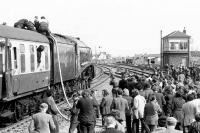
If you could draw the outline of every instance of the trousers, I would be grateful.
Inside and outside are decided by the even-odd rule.
[[[94,133],[94,123],[92,123],[80,122],[79,125],[79,133]]]

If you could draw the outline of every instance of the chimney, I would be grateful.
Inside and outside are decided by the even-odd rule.
[[[186,30],[184,26],[183,33],[187,34],[186,33]]]

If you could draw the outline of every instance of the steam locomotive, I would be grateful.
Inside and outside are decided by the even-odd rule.
[[[48,85],[53,91],[55,100],[58,102],[63,100],[63,93],[61,87],[61,79],[59,73],[59,62],[61,70],[63,82],[66,94],[69,94],[75,90],[87,88],[89,86],[88,82],[95,77],[94,66],[91,62],[92,56],[91,48],[85,45],[80,39],[69,36],[57,34],[51,34],[56,41],[56,45],[51,37],[47,37],[39,33],[32,31],[0,25],[0,121],[10,120],[14,119],[16,120],[20,119],[24,116],[29,115],[36,111],[36,105],[41,99],[44,93],[44,91],[48,89]]]

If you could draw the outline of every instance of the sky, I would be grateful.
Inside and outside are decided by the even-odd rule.
[[[45,16],[48,20],[50,24],[50,28],[51,32],[78,37],[90,47],[91,47],[94,53],[104,51],[114,56],[133,56],[136,54],[142,54],[147,53],[156,54],[160,53],[160,31],[162,30],[164,36],[176,30],[183,31],[183,28],[186,27],[187,34],[191,36],[191,50],[200,50],[200,0],[16,0],[6,0],[1,2],[0,15],[0,23],[6,22],[11,26],[19,19],[25,18],[33,21],[35,16]]]

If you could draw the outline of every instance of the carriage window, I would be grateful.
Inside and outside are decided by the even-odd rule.
[[[44,47],[45,46],[41,45],[37,48],[37,59],[38,67],[41,62],[41,56],[44,49]]]
[[[3,49],[5,45],[5,41],[0,41],[0,73],[2,74],[4,70],[3,64],[4,66],[3,53]]]
[[[5,45],[4,42],[0,42],[0,53],[2,53],[4,45]]]
[[[45,46],[45,70],[48,70],[49,69],[49,65],[48,54],[48,48],[49,47]]]
[[[24,73],[25,71],[25,48],[24,44],[20,44],[20,53],[21,67],[21,73]]]
[[[15,47],[13,47],[14,59],[14,69],[17,69],[17,48]]]
[[[30,64],[31,70],[31,72],[34,72],[35,70],[35,60],[34,53],[34,49],[33,45],[30,45],[30,62],[31,66]]]

